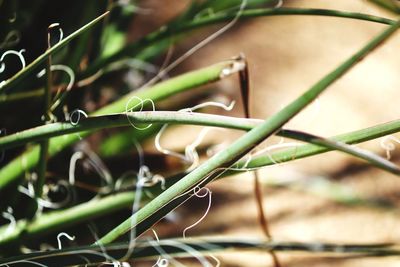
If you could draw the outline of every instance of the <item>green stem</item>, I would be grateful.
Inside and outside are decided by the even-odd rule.
[[[4,92],[18,84],[18,82],[27,76],[35,71],[37,71],[48,58],[50,56],[61,49],[66,45],[72,40],[90,29],[95,25],[109,13],[107,12],[93,20],[82,27],[68,36],[66,38],[59,42],[50,49],[46,50],[46,52],[42,54],[30,64],[6,81],[5,83],[0,85],[0,92],[2,91]]]
[[[172,27],[164,26],[157,31],[148,35],[136,42],[126,46],[117,52],[107,57],[100,59],[92,64],[82,75],[82,77],[87,77],[93,75],[100,69],[111,63],[119,60],[125,57],[134,57],[146,48],[164,39],[172,37],[198,28],[232,20],[236,15],[236,13],[231,13],[227,14],[223,14],[197,19],[178,28]],[[254,9],[246,10],[241,14],[240,19],[246,19],[250,18],[271,16],[290,15],[305,15],[324,16],[345,18],[361,20],[373,22],[390,25],[395,23],[396,21],[376,16],[361,13],[340,11],[336,10],[320,9],[298,8],[273,8],[271,9]]]
[[[186,124],[219,127],[249,131],[263,122],[262,120],[252,119],[237,118],[210,114],[169,111],[156,111],[154,112],[134,112],[126,114],[114,114],[88,118],[75,125],[68,123],[55,123],[38,127],[0,138],[0,150],[26,144],[28,142],[37,141],[65,134],[99,130],[114,127],[128,126],[132,123],[151,123]],[[307,142],[326,149],[334,150],[338,150],[365,160],[378,167],[398,175],[399,171],[397,166],[390,162],[372,153],[349,146],[335,139],[330,140],[301,132],[289,130],[280,130],[276,134],[280,136]],[[377,129],[380,136],[395,132],[400,130],[400,120],[389,123],[392,127],[388,128],[386,124],[376,126],[371,129]],[[303,148],[296,148],[297,155],[301,155]],[[371,132],[370,128],[361,131]]]
[[[175,238],[163,239],[159,241],[149,240],[139,240],[136,244],[135,249],[130,256],[130,259],[137,261],[139,266],[141,259],[147,261],[150,259],[156,260],[160,255],[161,251],[179,261],[179,258],[193,257],[194,252],[200,255],[204,254],[215,253],[226,251],[239,253],[243,251],[279,251],[282,253],[299,252],[308,253],[315,256],[322,253],[342,259],[358,257],[388,257],[399,256],[400,252],[395,244],[384,244],[380,243],[372,244],[342,244],[314,242],[270,241],[255,238],[241,237],[234,238],[230,237],[212,237],[194,237],[189,239]],[[10,258],[0,259],[0,264],[8,265],[21,264],[29,262],[34,262],[38,265],[43,266],[59,266],[61,262],[65,266],[98,265],[106,263],[112,264],[112,259],[121,259],[129,248],[129,244],[125,242],[105,246],[79,247],[67,248],[60,250],[52,250],[25,254]],[[103,253],[107,250],[107,256]]]
[[[40,141],[40,145],[38,173],[38,177],[35,183],[35,196],[36,206],[35,211],[37,210],[37,206],[38,200],[42,197],[43,189],[45,182],[47,168],[47,164],[49,144],[49,139],[44,139]],[[44,102],[43,117],[45,124],[50,123],[51,121],[50,113],[51,99],[52,77],[51,67],[52,63],[51,55],[49,54],[47,58],[47,62],[45,70],[46,83],[44,93]],[[50,37],[50,33],[51,27],[50,25],[48,29],[47,40],[48,50],[52,49],[51,48]]]
[[[7,231],[8,226],[4,226],[0,227],[0,248],[15,242],[23,243],[24,241],[33,240],[39,237],[55,231],[79,224],[79,223],[94,219],[113,212],[130,207],[134,199],[134,192],[127,192],[108,196],[100,199],[96,199],[64,210],[55,211],[44,214],[32,221],[23,220],[19,220],[16,225],[16,227],[12,232]]]
[[[240,162],[237,168],[241,168],[246,165],[249,168],[256,168],[268,166],[276,164],[295,160],[327,152],[334,150],[332,148],[311,144],[306,144],[298,147],[286,149],[282,151],[274,153],[269,156],[261,156],[254,158],[247,164],[244,162]],[[395,133],[400,130],[400,120],[393,121],[345,134],[338,135],[330,138],[329,139],[337,142],[349,144],[356,144],[378,138],[387,135]],[[292,133],[287,132],[282,135],[292,139]],[[236,173],[238,171],[230,171],[226,174]],[[284,133],[286,130],[282,130]]]
[[[89,202],[67,209],[48,213],[36,219],[31,227],[25,220],[18,221],[16,230],[6,235],[5,234],[7,226],[0,227],[0,247],[9,243],[18,240],[22,241],[20,234],[24,228],[30,229],[24,236],[24,240],[29,240],[37,238],[36,237],[87,221],[96,217],[96,212],[100,216],[111,213],[119,209],[125,208],[129,208],[134,198],[134,194],[121,193],[97,200]],[[261,120],[252,120],[212,115],[196,114],[191,114],[172,112],[176,117],[172,119],[164,120],[171,117],[166,115],[171,112],[157,112],[159,116],[150,121],[148,114],[140,112],[134,115],[139,115],[138,122],[156,122],[171,123],[175,122],[190,123],[208,126],[228,127],[234,129],[249,130],[263,121]],[[327,152],[333,149],[311,144],[307,144],[292,149],[288,149],[281,152],[274,153],[269,157],[265,156],[253,159],[247,167],[256,168],[274,164],[271,158],[280,162],[293,160]],[[340,135],[330,138],[333,140],[353,144],[367,141],[400,131],[400,120],[395,121]],[[283,130],[278,133],[286,137],[293,138],[292,131]],[[87,121],[92,121],[95,125],[97,118],[87,118],[76,126],[85,125]],[[171,177],[167,179],[168,185],[178,181],[180,178]],[[223,176],[233,175],[242,171],[227,171]],[[161,191],[157,188],[148,188],[152,194],[156,194]],[[120,122],[126,122],[126,117],[125,119]],[[52,126],[48,125],[43,127]]]
[[[133,228],[135,228],[135,233],[139,235],[145,231],[168,213],[174,209],[181,203],[190,197],[190,190],[197,186],[204,186],[215,178],[216,171],[230,166],[247,153],[251,151],[258,144],[278,130],[288,121],[311,102],[331,84],[343,75],[361,60],[369,53],[380,45],[400,27],[400,20],[387,29],[377,36],[359,51],[318,82],[302,95],[287,106],[241,137],[224,150],[218,153],[184,177],[138,211],[100,239],[97,244],[108,244],[114,241]]]
[[[138,99],[132,97],[138,97],[142,99],[151,99],[155,102],[162,100],[168,97],[190,89],[216,81],[220,79],[222,71],[231,68],[237,61],[229,60],[217,64],[184,74],[166,81],[157,84],[149,88],[131,93],[91,114],[92,116],[121,112],[125,111],[125,105],[129,100],[132,106],[140,104]],[[39,156],[39,147],[35,146],[13,160],[0,170],[0,192],[13,183],[18,182],[20,177],[26,172],[30,170],[38,164]],[[49,157],[53,156],[72,144],[80,140],[80,137],[84,137],[90,134],[90,130],[79,134],[80,136],[73,134],[57,137],[50,140],[49,151]]]
[[[134,57],[152,45],[165,39],[202,27],[208,26],[217,23],[225,22],[233,19],[237,15],[233,13],[231,14],[222,14],[198,19],[189,23],[185,24],[179,28],[162,27],[161,29],[146,36],[136,42],[126,46],[120,50],[111,55],[94,62],[90,67],[81,74],[81,78],[85,78],[95,74],[98,71],[111,63],[122,59],[126,57]],[[346,18],[372,22],[389,25],[393,24],[396,22],[390,19],[361,13],[322,9],[294,8],[280,8],[276,9],[252,9],[243,11],[240,19],[246,19],[260,17],[287,15],[307,15],[322,16]],[[23,99],[36,97],[43,94],[43,89],[38,89],[31,93],[27,92],[17,93],[8,95],[6,94],[0,94],[0,102],[17,101]]]

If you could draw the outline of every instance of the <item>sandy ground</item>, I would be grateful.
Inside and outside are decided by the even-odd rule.
[[[261,173],[265,192],[264,200],[272,234],[275,240],[292,241],[348,243],[400,242],[400,214],[397,210],[399,203],[400,182],[395,176],[365,165],[359,160],[334,152],[328,154],[264,169]],[[196,53],[181,65],[177,72],[202,67],[231,57],[243,52],[248,57],[252,88],[251,107],[253,117],[266,118],[294,99],[386,27],[368,22],[321,17],[287,16],[283,17],[259,18],[238,24],[228,32]],[[400,80],[398,74],[400,67],[398,48],[400,44],[400,34],[397,34],[334,84],[317,101],[288,123],[287,128],[296,129],[324,136],[329,136],[363,128],[399,118],[400,112],[397,99],[400,95]],[[188,235],[222,235],[240,237],[263,237],[257,222],[257,215],[253,192],[253,183],[251,175],[242,175],[212,183],[210,187],[213,193],[212,209],[202,223],[189,231]],[[278,253],[283,266],[400,266],[400,258],[336,258],[329,255],[312,255],[305,253]],[[360,12],[386,16],[390,16],[362,0],[310,1],[285,1],[285,6],[327,8]],[[207,199],[198,199],[177,210],[177,216],[185,218],[184,225],[159,225],[157,229],[162,237],[178,233],[202,216],[207,205]],[[223,266],[272,266],[269,253],[240,252],[217,254]],[[237,78],[233,77],[215,84],[223,94],[235,99],[240,103]],[[385,201],[391,204],[391,208],[377,208],[367,204],[350,206],[342,203],[344,196],[375,201]],[[211,31],[198,31],[191,41],[179,47],[175,54],[181,53],[208,35]],[[178,10],[170,7],[175,5],[182,6],[184,1],[164,1],[170,3],[154,11],[168,17]],[[175,147],[184,146],[185,139],[176,143],[176,136],[181,136],[191,129],[183,128],[165,137],[175,143]],[[379,139],[360,146],[385,156]],[[228,135],[233,140],[238,134],[216,134],[210,136],[208,141],[219,142],[226,141]],[[242,112],[239,104],[231,114],[241,116]],[[272,145],[280,140],[275,138],[267,143]],[[332,188],[338,191],[336,195],[332,194]],[[284,186],[276,186],[288,181]]]

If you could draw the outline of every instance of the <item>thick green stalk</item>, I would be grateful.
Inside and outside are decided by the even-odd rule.
[[[201,17],[189,23],[187,23],[177,28],[176,28],[174,23],[172,27],[164,26],[157,31],[146,36],[138,41],[128,45],[110,56],[100,59],[92,64],[82,75],[84,78],[92,75],[102,68],[113,62],[120,60],[126,57],[131,57],[137,55],[146,48],[164,39],[178,35],[194,29],[232,20],[237,14],[235,13],[223,13],[207,17]],[[359,13],[334,10],[320,9],[296,8],[269,8],[265,9],[254,9],[246,10],[241,14],[240,19],[244,19],[269,16],[292,15],[309,15],[322,16],[337,17],[361,20],[373,22],[390,25],[395,23],[395,21],[389,19],[371,15]]]
[[[237,61],[230,60],[184,74],[166,81],[162,82],[144,90],[133,92],[91,114],[94,116],[103,114],[107,114],[125,111],[125,105],[131,99],[130,103],[133,107],[141,102],[137,99],[132,97],[138,97],[142,99],[151,99],[156,102],[166,98],[170,96],[220,79],[223,70],[230,70]],[[0,170],[0,191],[12,183],[17,181],[25,172],[30,170],[37,165],[39,157],[39,147],[35,146],[9,163]],[[49,147],[49,157],[53,156],[70,145],[80,140],[80,138],[88,135],[90,131],[80,133],[80,137],[76,134],[65,135],[51,139]]]
[[[149,227],[179,205],[183,201],[189,197],[190,193],[188,191],[197,186],[204,186],[214,178],[213,174],[218,170],[230,166],[247,153],[251,151],[254,147],[279,129],[289,120],[311,102],[330,85],[344,74],[366,56],[370,52],[380,45],[400,27],[400,21],[399,21],[384,31],[372,40],[363,48],[318,82],[302,95],[284,108],[279,112],[273,115],[260,125],[254,128],[246,134],[241,137],[224,150],[218,153],[166,190],[156,198],[135,213],[99,240],[97,244],[108,244],[120,237],[131,229],[136,227],[136,234],[140,234],[149,229]]]

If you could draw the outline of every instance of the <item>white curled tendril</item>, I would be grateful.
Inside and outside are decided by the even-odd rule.
[[[200,223],[207,215],[211,207],[212,199],[212,191],[210,190],[206,187],[200,188],[197,186],[193,188],[193,193],[196,197],[201,198],[208,196],[208,205],[206,210],[202,217],[196,221],[196,222],[189,226],[184,229],[182,234],[184,239],[186,238],[186,232],[190,229],[194,227]],[[202,194],[199,193],[203,190],[205,190],[206,191]]]
[[[169,266],[169,262],[168,259],[164,258],[160,256],[158,256],[158,258],[156,262],[152,267],[165,267]],[[157,233],[154,229],[151,229],[156,239],[156,242],[159,244],[160,241]]]
[[[81,151],[77,151],[71,156],[69,168],[69,183],[70,185],[74,185],[75,183],[75,174],[76,162],[84,157],[84,155]]]
[[[4,72],[5,68],[4,58],[8,55],[16,55],[19,59],[21,63],[22,67],[21,69],[24,69],[26,66],[26,64],[24,56],[21,54],[26,51],[25,49],[21,49],[20,51],[13,50],[9,50],[3,53],[1,57],[0,58],[0,73]]]
[[[68,66],[59,64],[60,65],[51,65],[50,67],[50,71],[61,71],[65,72],[68,76],[69,77],[69,81],[65,90],[64,94],[61,96],[59,96],[60,92],[57,92],[57,94],[53,100],[53,103],[50,108],[50,111],[54,111],[56,108],[61,102],[61,101],[65,96],[72,88],[75,82],[75,75],[72,69]],[[38,79],[44,76],[46,72],[46,69],[42,69],[37,75]]]
[[[246,169],[248,165],[253,158],[254,157],[264,154],[266,154],[271,161],[275,164],[279,164],[281,162],[276,161],[270,153],[271,151],[284,148],[295,148],[302,145],[299,143],[294,142],[288,143],[283,143],[283,139],[280,140],[282,141],[277,144],[268,146],[254,153],[249,155],[242,169]],[[292,156],[295,157],[295,155]]]
[[[172,246],[181,249],[182,251],[186,251],[188,253],[194,258],[199,261],[200,265],[204,267],[212,267],[213,265],[206,259],[202,253],[196,250],[190,246],[185,244],[185,243],[173,240],[161,240],[159,243],[159,245],[164,246]],[[173,265],[176,266],[178,265]]]
[[[183,161],[191,164],[186,171],[189,172],[196,168],[199,163],[199,157],[198,153],[196,149],[201,143],[204,139],[206,135],[212,128],[203,128],[199,134],[193,142],[185,147],[185,155],[165,148],[161,144],[161,137],[164,132],[168,126],[168,124],[166,124],[162,126],[155,138],[155,146],[158,151],[163,154],[173,156],[182,160]],[[179,110],[179,112],[192,112],[198,109],[211,106],[222,108],[228,111],[232,110],[235,104],[235,101],[233,101],[228,105],[219,102],[209,101],[210,102],[205,102],[192,107]]]
[[[145,127],[137,127],[131,119],[129,115],[130,112],[137,111],[141,112],[144,109],[146,102],[150,103],[151,107],[152,107],[152,111],[155,111],[155,105],[153,100],[149,99],[144,99],[144,100],[139,97],[135,96],[132,96],[127,102],[125,106],[125,112],[127,116],[127,118],[132,127],[133,127],[138,130],[145,130],[152,126],[152,124],[149,124]],[[139,102],[135,103],[131,106],[131,102],[135,100]]]
[[[6,231],[4,233],[5,236],[13,232],[17,225],[16,220],[13,214],[13,210],[12,207],[7,207],[6,211],[3,211],[2,213],[2,217],[5,219],[9,220],[10,222],[6,229]]]
[[[6,48],[7,47],[11,47],[17,44],[20,40],[20,34],[18,31],[14,30],[11,30],[6,36],[3,42],[0,43],[0,49]]]
[[[284,3],[284,1],[282,0],[278,0],[274,7],[274,8],[278,8],[277,9],[282,7]]]
[[[59,23],[53,23],[48,26],[48,30],[50,30],[57,27],[59,31],[59,39],[57,43],[61,42],[63,38],[64,34],[62,28],[61,28]],[[51,37],[50,33],[48,33],[48,44],[50,44],[50,39]]]
[[[396,137],[392,135],[388,135],[388,136],[383,137],[380,142],[381,147],[386,150],[386,157],[389,161],[391,158],[391,153],[394,149],[395,151],[395,146],[394,142],[400,144],[400,140]]]
[[[227,31],[236,24],[243,12],[247,5],[248,0],[242,0],[238,11],[233,19],[221,28],[203,40],[198,43],[174,61],[164,68],[159,71],[160,72],[140,88],[145,88],[157,82],[158,81],[173,69],[181,63],[191,56],[196,52],[214,40]]]
[[[221,108],[227,111],[231,111],[233,108],[235,104],[235,101],[231,101],[228,105],[224,103],[212,101],[208,101],[208,102],[201,103],[192,107],[179,110],[179,112],[191,112],[197,110],[201,108],[208,107],[212,106]]]
[[[58,249],[61,250],[62,248],[61,237],[65,237],[71,241],[75,240],[75,236],[71,236],[68,234],[64,232],[62,232],[57,235]]]
[[[101,159],[87,144],[84,143],[79,145],[80,151],[75,152],[71,157],[70,161],[69,174],[69,181],[70,185],[75,185],[75,174],[76,162],[86,156],[87,161],[97,174],[101,177],[102,181],[106,184],[101,188],[100,193],[106,194],[110,192],[114,189],[113,180],[111,173],[105,164]]]
[[[81,118],[81,116],[84,116],[86,118],[88,117],[87,113],[82,110],[78,109],[74,110],[69,116],[71,125],[76,126],[79,122]],[[77,117],[75,121],[74,119],[74,115],[75,116]]]
[[[161,186],[164,191],[165,187],[165,179],[161,176],[153,175],[148,167],[144,163],[144,155],[143,150],[139,143],[135,142],[136,147],[139,155],[139,171],[137,175],[137,180],[134,200],[132,206],[132,213],[136,212],[139,209],[141,201],[144,186],[151,186],[156,183],[161,182]],[[129,236],[129,242],[128,249],[122,259],[128,259],[133,252],[136,245],[136,227],[133,226],[136,224],[136,218],[132,215],[131,224],[131,228]]]
[[[49,185],[51,186],[45,185],[44,188],[43,197],[37,199],[38,206],[38,211],[39,213],[44,209],[42,208],[57,209],[64,207],[69,203],[70,203],[72,198],[71,195],[68,182],[64,181],[65,180],[60,180],[59,182],[58,180],[56,185]],[[57,202],[52,202],[52,201],[48,199],[47,195],[50,189],[52,191],[59,190],[60,186],[64,187],[66,189],[67,195],[65,199],[61,201]],[[24,194],[33,199],[36,199],[35,196],[35,192],[33,184],[30,182],[28,182],[27,187],[25,187],[21,185],[18,186],[18,191],[23,194]],[[33,173],[32,176],[34,177],[36,174]]]

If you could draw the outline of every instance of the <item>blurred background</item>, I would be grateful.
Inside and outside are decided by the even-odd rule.
[[[266,168],[261,171],[264,188],[264,203],[272,234],[275,240],[315,241],[339,243],[359,243],[388,242],[398,243],[400,239],[399,216],[400,184],[397,177],[379,170],[338,152],[330,153]],[[386,26],[354,20],[313,16],[281,16],[253,19],[238,24],[222,36],[197,52],[180,66],[179,70],[193,69],[244,53],[249,63],[251,86],[251,112],[253,117],[263,119],[278,111],[351,55]],[[399,55],[396,50],[400,43],[400,36],[397,35],[370,55],[329,88],[321,97],[287,124],[287,128],[300,130],[327,137],[367,127],[399,118],[400,112],[396,99],[399,95],[400,80],[398,74],[400,66]],[[190,234],[220,234],[232,236],[261,236],[262,232],[257,223],[257,211],[254,198],[252,174],[247,174],[214,182],[210,187],[213,192],[212,208],[202,223],[190,230]],[[276,253],[284,266],[398,266],[399,258],[385,259],[376,258],[348,259],[306,255],[301,253]],[[386,17],[392,16],[368,2],[360,0],[314,1],[284,1],[284,7],[305,7],[333,9],[359,12]],[[228,253],[221,258],[224,266],[267,266],[271,263],[269,253]],[[218,83],[219,91],[237,101],[236,107],[229,115],[244,116],[240,104],[240,93],[237,79],[233,77]],[[206,208],[207,200],[195,199],[185,208],[177,210],[189,221],[196,221]],[[177,55],[188,49],[212,32],[208,29],[197,33],[191,40],[176,48]],[[357,145],[385,156],[386,152],[381,145],[382,139]],[[210,142],[225,143],[227,135],[216,132],[209,135]],[[182,134],[171,134],[168,145],[182,139]],[[398,163],[398,144],[391,155],[393,162]],[[171,11],[170,5],[166,4],[164,9],[156,12],[161,16]],[[263,145],[272,145],[281,142],[280,138],[272,138]],[[171,5],[182,6],[184,1],[170,1]],[[193,201],[199,206],[198,213],[193,214]],[[158,1],[145,1],[148,6]],[[237,137],[236,133],[232,133],[232,138]]]
[[[274,240],[285,241],[347,243],[400,243],[399,219],[400,183],[397,178],[349,156],[336,152],[325,154],[265,168],[260,171],[260,178],[263,186],[265,210]],[[170,72],[166,78],[231,58],[243,53],[248,60],[251,89],[250,99],[251,117],[264,119],[278,111],[359,49],[387,26],[375,23],[341,18],[310,16],[276,16],[251,19],[237,23],[229,30],[192,55]],[[288,123],[285,127],[327,137],[371,126],[400,118],[400,111],[397,100],[400,96],[399,55],[400,35],[397,34],[336,82],[316,101]],[[213,182],[209,187],[213,194],[210,211],[201,223],[187,232],[187,236],[216,235],[235,237],[264,237],[257,219],[253,179],[251,172]],[[172,46],[165,44],[164,54],[148,57],[148,65],[141,63],[138,70],[134,67],[118,75],[105,75],[86,90],[74,90],[69,98],[70,110],[78,107],[88,112],[95,110],[120,94],[139,86],[154,76],[160,66],[168,64],[224,25],[220,24],[191,32]],[[15,47],[19,49],[29,47],[25,54],[29,63],[38,56],[46,45],[44,36],[48,25],[56,21],[69,29],[75,29],[103,11],[110,2],[104,1],[97,6],[87,2],[71,1],[65,6],[53,1],[36,1],[20,4],[33,13],[22,15],[20,41]],[[117,47],[122,43],[135,41],[182,13],[190,4],[191,0],[147,0],[134,3],[136,8],[131,14],[113,13],[110,20],[115,16],[126,16],[119,26],[125,30],[125,34],[114,34],[105,47],[92,46],[86,58],[71,59],[71,63],[83,69],[91,54],[100,50],[105,55]],[[206,101],[237,102],[232,112],[216,108],[207,108],[203,111],[243,117],[238,78],[233,76],[216,83],[157,105],[157,110],[185,108]],[[379,258],[335,257],[330,255],[295,252],[281,252],[276,254],[283,266],[399,266],[399,257]],[[125,148],[114,153],[116,146],[103,144],[108,137],[124,131],[107,130],[90,137],[85,143],[97,153],[112,172],[121,174],[137,166],[138,155],[130,138],[120,146]],[[198,220],[207,209],[208,199],[194,197],[154,227],[160,238],[180,236],[185,228]],[[314,0],[283,0],[283,7],[303,7],[333,9],[366,13],[389,18],[393,15],[364,0],[338,0],[334,1]],[[0,123],[10,132],[38,124],[40,120],[40,111],[36,109],[37,103],[30,100],[10,106],[2,106],[1,113],[13,111],[14,117],[0,115]],[[273,266],[269,252],[244,252],[227,252],[215,254],[224,266]],[[196,138],[201,127],[177,126],[168,128],[162,138],[162,144],[172,150],[181,151]],[[142,142],[146,161],[154,172],[166,172],[175,168],[182,168],[182,163],[173,158],[159,154],[154,145],[154,138]],[[203,142],[203,152],[210,148],[221,149],[243,133],[235,131],[211,130]],[[68,160],[79,144],[50,162],[50,177],[65,177],[68,172]],[[389,141],[382,138],[358,145],[385,157],[387,153],[380,143]],[[97,174],[83,163],[77,166],[77,172],[86,175],[89,179]],[[284,143],[294,143],[290,140],[274,137],[263,143],[263,147]],[[399,163],[400,145],[394,142],[395,148],[391,153],[391,161]],[[3,165],[19,153],[19,149],[6,153]],[[84,9],[87,17],[74,19],[76,9]],[[127,212],[113,219],[126,217]],[[25,123],[16,123],[17,118]],[[195,261],[186,264],[195,266]]]

